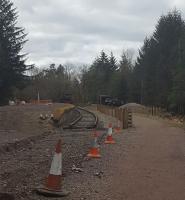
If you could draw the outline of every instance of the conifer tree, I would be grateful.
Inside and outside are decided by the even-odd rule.
[[[26,42],[26,38],[25,40],[26,35],[23,28],[17,26],[17,22],[18,14],[16,9],[13,4],[10,0],[0,0],[0,94],[1,92],[0,99],[0,104],[5,103],[11,95],[11,90],[13,86],[20,86],[22,81],[25,79],[24,73],[28,68],[29,67],[25,65],[25,55],[21,55],[21,51],[25,42]]]
[[[184,69],[185,47],[184,37],[185,33],[185,24],[183,20],[179,11],[174,10],[166,15],[162,15],[159,20],[157,24],[154,32],[151,37],[147,38],[144,42],[143,46],[139,53],[139,57],[138,57],[134,71],[135,83],[134,90],[138,92],[134,94],[137,99],[136,100],[147,105],[154,105],[163,107],[169,109],[171,103],[176,105],[178,101],[182,103],[176,96],[179,91],[184,92],[183,89],[183,81],[177,82],[177,79],[182,79],[182,74]],[[178,82],[179,87],[176,87]]]

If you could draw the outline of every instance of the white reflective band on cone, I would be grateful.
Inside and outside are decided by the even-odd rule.
[[[50,170],[50,174],[55,175],[62,175],[62,153],[55,153],[55,154],[52,161]]]
[[[111,136],[112,134],[112,128],[108,128],[108,135]]]

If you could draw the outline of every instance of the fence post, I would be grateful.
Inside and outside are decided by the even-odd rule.
[[[127,122],[128,126],[128,127],[132,127],[132,112],[129,108],[128,113],[128,124]]]
[[[107,115],[114,117],[118,120],[118,126],[120,123],[121,128],[124,129],[129,128],[127,127],[132,127],[132,114],[131,110],[129,110],[126,108],[115,108],[108,106],[101,105],[97,105],[97,107],[98,111],[99,111]]]
[[[125,109],[121,109],[120,112],[120,116],[122,127],[123,130],[125,127],[125,122],[123,121],[125,121],[124,117],[125,119],[124,110]]]
[[[118,116],[118,108],[116,108],[115,111],[115,115],[116,119],[120,118]]]
[[[121,128],[123,128],[122,119],[122,109],[119,109],[118,118],[120,120],[121,124]]]

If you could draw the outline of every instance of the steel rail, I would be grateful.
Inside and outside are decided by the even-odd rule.
[[[81,107],[77,107],[76,109],[80,114],[81,115],[67,126],[65,127],[64,125],[63,129],[92,129],[96,127],[98,123],[98,117],[92,112],[86,109]],[[92,119],[89,121],[83,120],[86,119],[87,115],[89,115]],[[83,124],[85,125],[82,125]]]

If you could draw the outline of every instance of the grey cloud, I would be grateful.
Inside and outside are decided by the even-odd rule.
[[[28,34],[29,41],[25,46],[24,51],[30,53],[29,57],[29,61],[41,65],[47,64],[51,62],[79,62],[90,63],[97,55],[101,49],[105,49],[108,53],[112,49],[116,56],[120,55],[123,48],[134,48],[136,53],[146,35],[150,34],[154,29],[154,27],[160,15],[167,12],[176,5],[176,7],[180,6],[182,10],[185,9],[185,4],[179,0],[155,0],[157,1],[145,0],[138,1],[132,0],[62,0],[14,0],[15,5],[20,13],[19,22],[20,25],[25,27]]]

